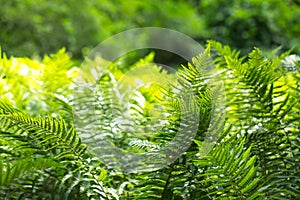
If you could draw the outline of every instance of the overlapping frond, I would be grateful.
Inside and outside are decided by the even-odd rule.
[[[197,145],[192,141],[196,138],[202,142],[207,135],[213,137],[215,132],[217,132],[223,122],[222,120],[212,120],[219,117],[217,115],[213,116],[213,112],[216,105],[215,102],[219,88],[215,85],[207,82],[213,79],[212,73],[208,73],[214,65],[207,51],[194,58],[193,63],[183,67],[178,71],[177,78],[177,84],[172,85],[173,90],[164,90],[166,97],[164,104],[169,117],[167,122],[161,131],[157,132],[151,141],[155,144],[161,144],[160,147],[168,149],[168,151],[160,150],[168,155],[175,155],[182,154],[173,163],[160,170],[148,173],[144,173],[137,176],[132,177],[135,181],[134,187],[129,193],[131,198],[140,199],[138,198],[157,199],[193,199],[197,196],[194,193],[197,186],[195,176],[201,169],[197,166],[193,162],[199,152]],[[207,150],[210,148],[208,144]]]
[[[27,116],[22,113],[15,110],[10,106],[2,102],[0,104],[1,116],[0,114],[1,119],[6,121],[6,123],[9,123],[9,129],[12,129],[13,127],[17,127],[17,129],[21,129],[24,133],[19,133],[20,135],[25,134],[29,138],[36,142],[47,151],[53,152],[58,160],[63,158],[72,157],[75,155],[78,157],[82,155],[86,151],[86,146],[81,143],[81,140],[76,133],[73,127],[67,129],[67,126],[63,119],[51,118],[32,118]]]
[[[99,161],[93,161],[85,160],[85,156],[93,156],[86,151],[87,147],[82,143],[80,138],[73,127],[68,127],[63,119],[47,117],[48,118],[32,118],[15,109],[5,102],[0,102],[1,119],[0,128],[1,150],[4,157],[1,161],[1,183],[5,184],[2,189],[8,196],[6,197],[12,198],[22,194],[22,198],[26,198],[28,194],[34,195],[37,199],[40,195],[44,198],[59,199],[69,199],[82,197],[87,198],[93,198],[108,199],[113,192],[109,192],[104,186],[102,181],[104,172],[99,166]],[[12,180],[30,172],[30,176],[24,176],[17,182],[12,182]],[[12,152],[5,151],[6,148],[12,148]],[[24,188],[18,187],[18,184],[22,184]],[[44,191],[42,195],[39,190]],[[10,157],[13,155],[17,157]],[[96,163],[98,165],[93,167]]]
[[[195,161],[196,165],[204,170],[195,176],[200,180],[196,182],[199,188],[195,189],[195,199],[227,199],[225,198],[234,199],[256,199],[264,197],[264,189],[261,183],[261,177],[257,173],[258,165],[256,161],[256,156],[251,155],[251,147],[245,148],[245,141],[240,138],[234,140],[223,142],[215,147],[213,151],[208,155],[205,158]]]
[[[226,72],[224,75],[227,99],[228,118],[227,122],[232,124],[234,129],[239,131],[239,135],[246,138],[245,145],[248,147],[252,146],[252,151],[257,157],[258,162],[261,166],[257,169],[265,181],[265,186],[269,188],[265,195],[271,198],[295,198],[299,193],[299,184],[298,180],[299,176],[299,155],[297,155],[299,148],[296,144],[299,139],[299,126],[292,125],[292,121],[297,122],[299,118],[299,108],[297,100],[285,81],[289,75],[283,72],[277,58],[271,60],[263,56],[259,49],[254,49],[249,55],[248,61],[244,61],[233,57],[224,55],[223,58],[226,62]],[[225,51],[215,44],[219,52]],[[296,86],[298,83],[289,78],[290,83],[291,80]],[[290,176],[289,181],[285,179]],[[219,65],[224,66],[222,62]]]

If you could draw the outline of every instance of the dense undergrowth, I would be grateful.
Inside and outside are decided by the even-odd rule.
[[[190,101],[189,106],[198,113],[199,119],[189,118],[186,124],[200,121],[193,143],[175,162],[161,169],[149,172],[127,173],[99,159],[91,147],[94,142],[82,137],[84,131],[74,127],[73,105],[76,100],[74,96],[75,78],[78,73],[78,68],[74,67],[69,56],[62,50],[39,61],[26,58],[18,58],[2,56],[0,62],[1,71],[0,88],[1,93],[0,110],[0,199],[137,199],[299,199],[300,195],[300,142],[299,65],[291,70],[283,60],[293,63],[287,52],[281,55],[274,54],[266,56],[256,47],[246,56],[240,56],[238,51],[214,41],[208,41],[206,51],[194,58],[192,63],[177,70],[178,83],[173,83],[163,90],[159,90],[155,85],[138,89],[130,101],[126,103],[132,111],[130,116],[123,113],[123,103],[110,103],[118,100],[118,94],[127,91],[117,86],[116,82],[128,71],[149,64],[158,77],[165,78],[176,75],[168,73],[153,63],[154,55],[150,54],[132,66],[122,66],[117,63],[112,63],[99,78],[97,98],[100,102],[95,107],[96,113],[82,117],[75,115],[75,121],[79,119],[88,124],[98,114],[98,123],[91,123],[92,128],[99,130],[115,144],[126,151],[142,153],[150,148],[165,144],[173,138],[179,128],[181,111],[178,106],[180,99],[173,90],[175,86],[179,90],[186,87],[192,88],[196,101]],[[212,78],[203,72],[203,68],[214,64],[223,83],[226,98],[224,110],[227,114],[218,116],[213,125],[220,134],[212,150],[205,156],[200,156],[202,141],[211,125],[213,99],[219,94],[206,83]],[[110,126],[121,117],[125,119],[131,117],[133,124],[126,126]],[[85,64],[96,65],[106,61],[99,59]],[[158,107],[164,110],[165,115],[153,112]],[[80,102],[90,101],[91,96],[87,95]],[[151,130],[157,126],[162,126],[162,130]]]

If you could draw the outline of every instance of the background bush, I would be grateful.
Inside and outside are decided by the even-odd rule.
[[[169,0],[165,1],[148,1],[144,2],[131,0],[127,1],[115,0],[111,1],[105,0],[95,0],[80,2],[74,0],[66,1],[62,1],[58,0],[50,1],[41,0],[37,1],[30,0],[22,1],[16,0],[8,1],[0,0],[0,44],[4,50],[10,55],[21,56],[30,56],[35,53],[42,54],[55,52],[63,46],[64,46],[77,57],[81,57],[81,51],[83,47],[93,47],[106,38],[114,34],[131,28],[147,26],[158,26],[176,29],[195,37],[196,33],[203,30],[202,21],[192,6],[184,1],[178,1],[175,3]]]
[[[281,45],[285,50],[295,46],[295,52],[300,53],[299,41],[300,29],[298,21],[300,14],[299,2],[295,0],[268,0],[264,1],[254,0],[235,0],[231,1],[219,0],[214,1],[208,0],[197,1],[169,0],[163,1],[153,0],[140,1],[130,0],[125,1],[117,0],[92,0],[78,3],[74,0],[65,1],[55,0],[50,1],[42,0],[28,0],[24,1],[16,0],[0,0],[0,44],[8,55],[21,56],[30,56],[37,54],[54,53],[64,46],[78,58],[82,58],[82,49],[85,47],[94,48],[99,42],[114,34],[132,28],[150,26],[164,27],[177,30],[197,39],[203,45],[207,39],[215,39],[240,49],[246,54],[254,45],[266,50]]]
[[[199,1],[198,12],[205,20],[209,37],[216,39],[237,48],[241,49],[244,54],[250,50],[254,45],[265,50],[281,46],[285,49],[289,49],[295,47],[295,52],[300,53],[300,41],[299,37],[300,33],[299,19],[300,15],[300,2],[296,0],[268,0],[264,1],[256,0],[231,0],[233,1],[219,0],[214,1],[208,0]]]

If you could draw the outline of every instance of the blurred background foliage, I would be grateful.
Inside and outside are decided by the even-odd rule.
[[[81,60],[83,55],[89,52],[89,50],[108,37],[119,32],[132,28],[151,26],[170,28],[184,33],[194,38],[202,44],[208,39],[215,39],[239,49],[246,54],[254,45],[264,50],[280,46],[285,50],[294,47],[294,53],[300,53],[299,37],[300,33],[299,19],[300,15],[300,0],[234,0],[230,1],[224,0],[190,0],[186,1],[180,0],[167,0],[163,1],[153,0],[138,1],[134,0],[92,0],[79,2],[75,0],[64,1],[60,0],[53,0],[49,1],[43,0],[0,0],[0,44],[2,48],[8,55],[21,56],[43,55],[56,52],[63,46],[73,54],[73,58]]]
[[[19,109],[27,112],[33,116],[39,116],[45,114],[45,113],[53,115],[53,117],[60,115],[66,119],[70,119],[72,116],[70,113],[71,109],[70,105],[67,104],[71,98],[73,91],[73,83],[78,74],[78,68],[74,67],[74,63],[64,49],[60,49],[57,53],[43,56],[43,59],[31,59],[24,57],[14,57],[12,56],[8,58],[5,53],[0,53],[0,90],[1,98],[4,98]]]

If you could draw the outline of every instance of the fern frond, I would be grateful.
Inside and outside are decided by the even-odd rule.
[[[28,137],[34,140],[40,144],[47,151],[51,152],[55,149],[58,150],[57,146],[61,149],[57,153],[55,158],[60,159],[68,157],[72,157],[75,155],[78,157],[82,155],[85,152],[86,148],[81,142],[81,139],[77,135],[73,127],[71,127],[68,131],[66,123],[62,119],[52,118],[49,117],[45,119],[41,118],[42,117],[36,119],[26,116],[20,112],[14,109],[10,106],[0,101],[1,117],[6,119],[10,121],[12,126],[18,127],[24,131]]]
[[[278,69],[279,65],[278,59],[274,57],[274,61],[265,58],[259,49],[254,49],[249,55],[249,59],[243,62],[238,58],[223,55],[226,62],[226,73],[223,74],[225,82],[227,101],[227,123],[231,123],[234,130],[239,130],[239,136],[246,136],[245,144],[248,148],[252,147],[252,152],[257,158],[259,164],[258,171],[264,180],[265,186],[269,188],[265,193],[271,198],[295,198],[299,193],[298,181],[297,153],[299,151],[295,144],[298,138],[297,133],[300,127],[294,126],[291,129],[291,121],[297,121],[299,114],[294,114],[299,112],[296,98],[293,97],[293,93],[284,80],[288,74],[284,74]],[[284,178],[288,174],[293,174],[294,178],[288,184]],[[297,162],[290,161],[293,160]]]
[[[213,40],[208,40],[207,44],[207,48],[211,54],[212,57],[215,63],[217,68],[220,69],[227,68],[226,58],[238,59],[241,63],[246,57],[245,56],[241,57],[240,58],[240,53],[238,50],[234,49],[233,50],[230,46],[226,45],[223,46],[221,43]]]
[[[194,138],[203,141],[208,131],[217,132],[222,129],[223,120],[217,120],[218,116],[213,116],[213,109],[215,105],[218,94],[218,86],[208,82],[213,79],[213,74],[206,73],[213,67],[213,63],[210,59],[208,52],[204,52],[192,60],[194,64],[189,64],[177,72],[178,79],[177,84],[173,84],[171,88],[164,90],[166,96],[164,104],[168,115],[168,120],[164,127],[151,139],[152,143],[161,145],[161,149],[159,149],[167,155],[165,159],[173,162],[163,169],[148,173],[144,173],[134,177],[135,183],[133,189],[129,191],[130,198],[165,199],[194,199],[194,187],[197,187],[194,180],[194,176],[199,169],[192,161],[196,156],[199,151],[193,140]],[[176,160],[172,160],[172,155],[177,155],[182,154]],[[212,123],[212,117],[216,118]]]
[[[257,169],[256,156],[251,156],[251,147],[245,149],[245,142],[242,138],[227,143],[223,142],[215,147],[213,151],[203,159],[195,161],[196,165],[204,169],[203,173],[200,173],[196,175],[200,181],[196,183],[201,187],[195,190],[200,194],[195,197],[198,199],[204,199],[203,193],[206,193],[206,197],[210,199],[221,199],[225,198],[240,199],[255,199],[263,197],[263,192],[261,186],[261,177],[257,176]]]
[[[6,186],[12,184],[15,179],[19,179],[23,176],[38,169],[40,170],[52,167],[58,167],[61,165],[51,159],[38,158],[36,159],[28,158],[19,160],[13,164],[8,161],[4,161],[6,160],[2,158],[0,160],[0,186]]]
[[[37,170],[33,170],[35,174],[27,178],[22,182],[15,184],[30,185],[24,189],[10,186],[6,188],[7,193],[14,197],[18,191],[26,196],[26,193],[39,196],[48,196],[52,199],[68,199],[86,195],[84,199],[95,197],[103,199],[109,199],[113,192],[112,190],[108,191],[104,186],[102,181],[101,174],[97,175],[98,173],[85,158],[88,155],[93,156],[86,151],[87,147],[81,143],[81,140],[72,126],[68,128],[64,120],[56,118],[33,118],[25,115],[6,103],[0,102],[0,110],[1,124],[1,129],[7,131],[7,137],[19,137],[18,141],[31,149],[24,151],[24,145],[19,145],[18,142],[14,144],[6,144],[17,147],[17,152],[23,153],[30,152],[32,156],[43,155],[42,160],[46,157],[52,157],[53,160],[63,162],[65,166],[52,169],[42,176]],[[37,190],[45,191],[41,195]],[[21,173],[17,171],[16,174]],[[51,175],[53,172],[55,175]]]

